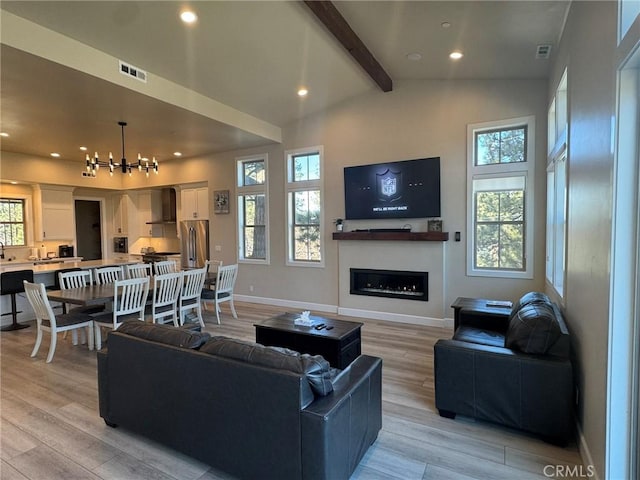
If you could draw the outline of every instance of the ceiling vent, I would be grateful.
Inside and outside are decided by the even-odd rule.
[[[538,45],[536,49],[536,59],[547,59],[549,58],[552,46],[547,44],[548,45]]]
[[[139,68],[119,60],[119,69],[120,73],[126,76],[135,78],[143,83],[147,83],[147,72]]]

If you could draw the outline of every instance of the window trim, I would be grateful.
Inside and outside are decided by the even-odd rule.
[[[534,253],[535,211],[534,193],[535,189],[535,143],[536,136],[534,115],[515,118],[467,125],[467,253],[466,272],[467,276],[527,279],[532,279],[534,272]],[[476,245],[474,180],[507,177],[520,176],[524,177],[524,242],[523,248],[524,270],[475,268],[475,251]],[[476,133],[514,128],[520,126],[525,126],[527,132],[526,145],[526,161],[520,162],[476,165]]]
[[[31,214],[32,210],[32,196],[27,194],[20,194],[4,192],[1,194],[2,198],[24,200],[24,210],[25,236],[25,245],[15,245],[5,246],[5,250],[23,248],[21,249],[32,247],[34,244],[33,231],[34,233],[34,226],[33,219]]]
[[[286,266],[318,268],[325,268],[325,252],[324,201],[324,150],[322,145],[317,145],[298,149],[286,150],[284,153],[286,173],[284,177],[285,179],[285,210],[286,214],[285,231],[286,253]],[[292,201],[294,192],[306,191],[319,190],[320,194],[320,214],[319,218],[320,238],[320,261],[302,260],[295,260],[293,257],[293,238],[292,234],[293,222],[293,206]],[[305,154],[315,153],[318,152],[319,158],[320,179],[312,180],[295,181],[293,177],[292,161],[294,157]]]
[[[270,265],[270,238],[269,215],[269,176],[268,153],[248,155],[249,156],[236,157],[235,172],[236,177],[235,181],[236,189],[235,193],[237,202],[236,221],[238,240],[237,252],[238,258],[238,263],[261,265]],[[257,195],[262,194],[265,196],[265,259],[244,258],[244,218],[242,197],[249,195]],[[240,178],[241,164],[250,162],[253,161],[264,161],[265,180],[263,184],[247,185],[240,185]]]

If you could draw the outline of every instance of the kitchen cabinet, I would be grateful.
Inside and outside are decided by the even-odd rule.
[[[72,189],[59,187],[54,188],[50,188],[42,186],[34,186],[35,206],[34,204],[35,236],[35,241],[54,240],[70,240],[75,238],[75,226],[74,209]]]
[[[129,230],[129,212],[132,211],[129,204],[131,200],[128,194],[124,194],[113,196],[112,203],[113,211],[112,216],[113,234],[117,236],[123,236],[128,234]]]
[[[182,217],[184,220],[201,219],[209,219],[209,196],[208,187],[199,187],[197,188],[183,189],[181,193],[182,207]]]
[[[138,222],[140,230],[140,236],[147,237],[162,237],[164,232],[162,224],[148,224],[148,222],[157,221],[157,216],[160,209],[160,192],[154,191],[145,192],[147,191],[138,193],[137,205],[138,213]],[[154,211],[156,214],[154,217]]]

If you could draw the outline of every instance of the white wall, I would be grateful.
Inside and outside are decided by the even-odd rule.
[[[429,304],[422,315],[453,316],[448,306],[459,296],[476,296],[516,299],[525,291],[542,289],[544,284],[544,255],[546,108],[547,81],[542,80],[514,80],[510,81],[452,81],[394,82],[394,92],[384,93],[378,92],[355,98],[337,107],[283,128],[283,146],[225,154],[229,161],[235,156],[264,151],[269,153],[270,182],[271,265],[241,265],[237,291],[241,294],[335,306],[340,303],[342,289],[349,289],[343,280],[339,285],[338,242],[332,240],[333,218],[344,218],[343,168],[347,166],[435,156],[441,157],[442,183],[442,215],[445,231],[451,232],[450,240],[444,244],[444,285],[436,285],[443,293],[438,302],[444,303],[444,309]],[[535,221],[535,275],[533,280],[509,280],[466,277],[465,271],[466,243],[466,124],[518,117],[534,114],[538,122],[536,140],[536,196],[538,204]],[[324,145],[325,185],[324,207],[326,268],[285,267],[285,237],[284,150],[316,145]],[[347,222],[345,230],[377,226],[398,227],[411,222],[415,230],[426,230],[426,220],[411,221]],[[414,315],[417,302],[401,301],[390,307],[397,313]],[[405,262],[413,254],[403,249],[403,242],[395,242],[395,254]],[[462,231],[462,242],[453,242],[454,231]]]
[[[568,193],[567,270],[564,313],[572,335],[579,402],[577,413],[583,435],[581,449],[586,462],[594,464],[602,479],[604,471],[607,373],[607,347],[610,271],[613,155],[612,148],[612,119],[615,109],[615,72],[614,63],[616,35],[616,2],[572,2],[560,47],[557,51],[550,86],[549,99],[566,66],[568,71],[568,116],[570,121],[568,140],[568,167],[569,189]]]

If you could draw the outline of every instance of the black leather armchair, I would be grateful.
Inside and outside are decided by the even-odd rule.
[[[453,418],[458,414],[501,424],[534,433],[553,443],[565,444],[572,438],[574,421],[573,416],[574,394],[573,374],[570,358],[570,342],[569,333],[558,308],[543,293],[528,293],[517,302],[510,313],[501,318],[486,316],[472,310],[460,310],[459,325],[451,340],[439,340],[434,347],[436,405],[441,416]]]

